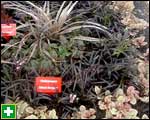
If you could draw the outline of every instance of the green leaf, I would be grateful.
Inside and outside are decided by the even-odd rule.
[[[56,50],[52,49],[50,52],[50,55],[55,58],[59,57],[58,56]]]
[[[49,68],[51,65],[51,61],[49,60],[42,59],[44,60],[41,61],[40,68]]]
[[[37,69],[38,69],[38,61],[36,60],[31,60],[30,63],[32,68]]]
[[[104,25],[107,26],[110,24],[111,20],[111,15],[109,14],[107,15],[105,15],[103,19],[104,19]]]
[[[5,74],[6,78],[4,78],[10,80],[11,78],[9,72],[10,67],[9,69],[7,66],[4,66],[3,69],[3,73]]]
[[[122,41],[115,49],[112,55],[115,56],[115,54],[118,58],[120,55],[121,54],[122,54],[128,50],[129,46],[129,42],[127,41]]]
[[[70,55],[72,53],[68,51],[67,48],[60,46],[58,49],[58,55],[61,57],[65,57]]]
[[[49,49],[53,48],[57,49],[58,47],[58,45],[53,43],[52,42],[49,46]]]

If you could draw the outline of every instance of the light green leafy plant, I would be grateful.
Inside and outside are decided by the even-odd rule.
[[[58,117],[55,110],[56,109],[48,110],[47,106],[39,106],[35,108],[31,107],[28,103],[22,100],[18,100],[16,101],[17,107],[17,119],[22,119],[20,118],[25,119],[58,119]],[[14,102],[11,102],[12,105]]]
[[[129,86],[127,90],[127,91],[126,95],[123,90],[124,89],[118,88],[117,88],[115,92],[113,93],[115,94],[112,94],[109,92],[108,91],[106,95],[106,91],[102,96],[101,90],[102,88],[97,87],[99,86],[95,86],[95,92],[98,97],[99,101],[98,103],[100,111],[101,110],[105,110],[106,114],[105,113],[105,118],[108,119],[108,118],[111,119],[138,119],[140,118],[136,115],[138,115],[138,111],[137,110],[132,108],[131,104],[134,105],[136,104],[138,99],[141,99],[141,97],[139,97],[139,91],[135,90],[136,89],[132,86]],[[147,118],[147,116],[145,115],[143,116]]]

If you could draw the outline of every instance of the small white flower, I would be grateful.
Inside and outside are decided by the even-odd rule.
[[[73,103],[77,96],[78,95],[70,94],[70,98],[69,102],[72,103]]]

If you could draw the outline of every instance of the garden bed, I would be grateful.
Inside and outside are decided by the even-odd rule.
[[[149,23],[142,19],[135,16],[134,13],[135,7],[132,1],[128,2],[107,2],[103,1],[67,2],[35,2],[37,1],[27,2],[3,1],[4,11],[10,13],[10,9],[14,11],[9,15],[4,14],[1,18],[4,22],[8,22],[8,19],[17,24],[17,35],[11,38],[9,42],[2,44],[1,53],[2,72],[1,81],[1,97],[4,103],[16,103],[18,108],[17,111],[17,118],[53,118],[55,119],[60,118],[64,119],[77,118],[82,119],[86,118],[93,119],[100,119],[105,118],[110,119],[117,118],[119,119],[124,118],[128,119],[143,118],[148,118],[149,114],[149,45],[148,47],[149,37],[145,42],[145,36],[140,32],[149,28]],[[49,76],[62,77],[62,93],[50,95],[47,94],[37,93],[35,89],[35,78],[39,76]],[[12,18],[6,17],[3,16],[12,16]]]

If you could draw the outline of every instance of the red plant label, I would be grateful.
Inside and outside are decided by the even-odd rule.
[[[40,93],[53,94],[57,93],[61,93],[62,89],[61,90],[62,82],[62,78],[60,77],[36,77],[36,81],[35,84],[36,88],[36,92]]]
[[[12,23],[13,24],[1,24],[1,36],[5,37],[12,36],[16,36],[16,24]]]

